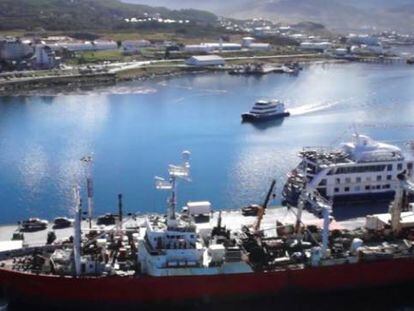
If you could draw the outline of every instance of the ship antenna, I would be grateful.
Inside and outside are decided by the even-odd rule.
[[[89,228],[93,227],[92,226],[93,209],[94,205],[93,198],[93,184],[92,171],[93,159],[91,155],[89,155],[82,158],[81,157],[81,161],[84,165],[85,169],[86,181],[87,191],[88,201],[87,199],[88,207],[88,214]]]
[[[73,252],[74,258],[75,272],[76,276],[79,276],[81,272],[81,227],[82,207],[82,203],[80,195],[80,189],[78,185],[73,186],[73,193],[75,208],[75,218],[74,229]]]
[[[183,160],[183,165],[172,165],[170,164],[168,169],[169,175],[169,179],[168,181],[161,177],[155,177],[156,189],[163,190],[171,190],[171,195],[168,201],[168,213],[167,226],[174,226],[176,223],[176,217],[175,213],[177,204],[177,182],[179,178],[186,181],[191,181],[190,174],[190,165],[189,161],[190,157],[190,152],[185,150],[182,154]]]

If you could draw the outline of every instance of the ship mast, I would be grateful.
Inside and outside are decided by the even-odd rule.
[[[169,173],[169,179],[168,181],[163,178],[155,176],[156,185],[156,189],[163,190],[171,190],[171,194],[168,200],[168,213],[167,224],[169,227],[173,227],[177,225],[176,218],[177,194],[177,185],[178,179],[182,179],[187,181],[191,181],[190,177],[190,165],[189,161],[190,157],[190,152],[185,150],[182,154],[183,161],[183,165],[169,165],[168,171]]]
[[[93,227],[92,226],[93,209],[94,205],[93,198],[93,188],[92,169],[93,159],[90,155],[88,156],[84,156],[81,160],[83,163],[85,167],[86,182],[87,190],[87,194],[88,200],[87,198],[88,210],[88,214],[89,228]]]
[[[75,275],[78,276],[81,274],[81,227],[82,209],[81,204],[82,204],[80,196],[80,191],[79,186],[73,186],[73,191],[75,207],[75,220],[74,225],[73,248],[73,252],[75,271]]]
[[[318,207],[321,212],[323,219],[322,238],[321,253],[322,257],[326,257],[328,248],[329,238],[329,228],[331,220],[332,206],[332,202],[329,200],[327,200],[318,193],[314,188],[310,187],[306,184],[300,195],[298,203],[298,208],[296,216],[296,220],[295,231],[299,236],[300,232],[300,226],[302,222],[302,213],[305,203],[308,202]]]

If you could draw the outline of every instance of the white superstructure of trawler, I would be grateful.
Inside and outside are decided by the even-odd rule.
[[[386,199],[393,197],[397,184],[397,175],[405,171],[409,177],[413,174],[413,163],[411,159],[407,159],[400,149],[396,146],[376,141],[365,135],[354,134],[351,142],[341,144],[340,148],[336,150],[320,147],[306,147],[299,155],[302,159],[298,166],[290,174],[284,188],[283,194],[287,203],[295,204],[301,189],[306,186],[317,190],[323,197],[337,201],[343,200]]]
[[[154,216],[146,218],[145,228],[141,228],[138,243],[138,260],[141,266],[141,271],[152,276],[212,275],[223,274],[246,273],[252,272],[252,268],[243,260],[241,246],[220,243],[220,235],[229,233],[219,223],[214,230],[208,225],[207,230],[197,225],[191,212],[197,209],[203,212],[210,208],[210,202],[194,202],[188,203],[184,213],[180,215],[175,212],[176,204],[176,187],[177,179],[189,180],[189,164],[188,159],[189,153],[184,152],[184,164],[180,166],[170,165],[169,170],[169,181],[156,176],[156,188],[162,190],[171,190],[171,195],[168,201],[168,213],[166,217]]]

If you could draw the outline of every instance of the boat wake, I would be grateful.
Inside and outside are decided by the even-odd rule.
[[[101,95],[110,95],[137,94],[152,94],[157,92],[156,88],[136,86],[138,87],[130,86],[120,86],[116,87],[113,87],[105,89],[101,91],[96,91]]]
[[[292,116],[296,116],[308,114],[324,110],[326,110],[341,103],[342,102],[338,100],[338,101],[325,102],[310,104],[306,104],[301,106],[290,108],[288,109],[290,113]]]
[[[195,98],[204,97],[213,96],[225,93],[228,91],[224,90],[215,90],[201,89],[200,92],[194,93],[194,94],[181,97],[178,98],[172,101],[175,103],[180,103],[185,101],[189,99],[190,98]]]

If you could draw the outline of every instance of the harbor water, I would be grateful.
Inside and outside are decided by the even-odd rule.
[[[72,186],[76,183],[84,184],[85,169],[78,159],[90,153],[94,159],[95,214],[116,211],[117,193],[123,193],[125,210],[129,212],[163,212],[167,193],[156,192],[154,185],[154,175],[165,176],[168,163],[179,163],[182,150],[191,150],[192,182],[179,184],[179,204],[184,205],[187,200],[210,200],[215,209],[230,209],[262,201],[272,178],[277,178],[277,188],[280,193],[286,175],[298,162],[297,153],[303,146],[336,145],[351,138],[353,132],[365,133],[376,139],[397,144],[409,153],[406,142],[414,138],[414,69],[407,65],[355,64],[314,64],[307,67],[297,76],[276,74],[261,76],[231,76],[224,73],[193,75],[146,81],[135,81],[107,88],[59,94],[49,91],[23,96],[0,97],[0,224],[12,223],[31,216],[50,219],[57,216],[72,215]],[[241,122],[240,115],[251,107],[258,98],[277,98],[285,102],[291,116],[283,120],[254,125]]]

